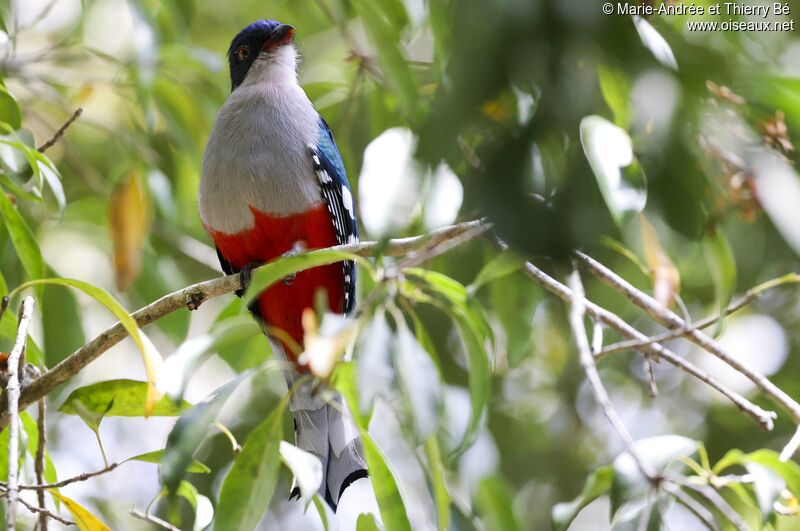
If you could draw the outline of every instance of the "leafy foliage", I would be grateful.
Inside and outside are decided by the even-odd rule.
[[[798,297],[800,183],[795,146],[800,128],[797,35],[791,32],[690,32],[688,22],[728,20],[724,15],[607,16],[581,0],[428,0],[307,0],[226,4],[204,0],[49,2],[0,1],[0,295],[11,294],[10,306],[0,319],[0,352],[9,350],[16,334],[18,294],[35,294],[41,319],[27,342],[26,360],[47,371],[112,323],[107,309],[133,339],[136,350],[124,343],[51,396],[45,478],[78,466],[69,415],[79,415],[113,455],[164,447],[130,458],[127,467],[159,464],[158,484],[142,477],[118,490],[103,476],[71,485],[83,505],[54,491],[50,509],[72,517],[81,529],[128,528],[134,500],[181,529],[254,529],[264,519],[278,528],[319,513],[323,527],[336,528],[335,516],[314,493],[318,470],[290,445],[285,388],[265,337],[247,314],[247,307],[262,290],[300,270],[353,258],[360,267],[359,311],[334,338],[321,326],[314,339],[337,345],[316,385],[343,393],[363,438],[378,514],[356,516],[358,529],[514,529],[567,528],[653,529],[699,519],[686,504],[643,475],[590,398],[565,325],[564,310],[519,270],[528,259],[560,279],[572,250],[581,247],[664,305],[691,316],[714,316],[714,333],[743,363],[765,373],[791,397],[800,396],[796,375],[800,329]],[[487,216],[511,250],[499,254],[486,239],[468,243],[431,260],[387,256],[383,247],[370,259],[336,251],[315,251],[282,258],[258,269],[244,299],[205,304],[196,312],[176,311],[142,331],[127,311],[217,274],[216,257],[196,212],[196,193],[204,143],[229,88],[224,53],[238,29],[262,15],[295,25],[303,59],[299,81],[336,136],[363,217],[385,215],[392,234],[366,234],[375,238],[408,236],[456,220]],[[681,373],[630,354],[605,357],[599,369],[645,463],[729,529],[738,515],[750,528],[797,529],[799,465],[777,454],[796,427],[780,417],[772,434],[758,432],[733,408]],[[659,334],[628,302],[587,279],[588,297],[649,335]],[[677,341],[668,346],[737,392],[755,400],[755,388]],[[37,420],[23,412],[19,460],[28,482],[38,443]],[[751,305],[723,320],[725,308],[754,285]],[[8,469],[8,430],[0,433],[0,478]],[[291,475],[297,476],[305,504],[286,501]],[[770,20],[795,20],[800,4],[791,0],[788,15],[770,15]],[[605,345],[624,338],[599,327],[594,330]],[[369,149],[380,154],[379,172],[365,163]],[[175,426],[141,418],[178,416]],[[342,352],[355,335],[352,360]]]

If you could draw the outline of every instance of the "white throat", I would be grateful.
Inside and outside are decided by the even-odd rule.
[[[253,63],[247,73],[243,82],[236,90],[242,87],[263,84],[298,84],[297,72],[298,56],[296,48],[293,44],[279,46],[271,51],[262,51]]]

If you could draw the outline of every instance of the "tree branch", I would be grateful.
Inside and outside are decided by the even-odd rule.
[[[632,457],[643,476],[656,486],[658,480],[656,472],[646,463],[642,460],[635,448],[634,441],[615,409],[605,388],[600,378],[585,329],[584,318],[586,311],[586,301],[583,287],[579,274],[575,268],[569,276],[569,286],[571,290],[569,319],[573,337],[578,348],[581,364],[595,398],[612,427],[622,441],[628,454]]]
[[[38,402],[38,416],[37,420],[38,436],[38,443],[34,466],[37,485],[44,485],[44,479],[45,458],[46,438],[46,398],[41,398]],[[37,493],[38,506],[44,511],[39,513],[39,524],[38,531],[47,531],[48,525],[44,490],[39,490]]]
[[[6,516],[6,529],[15,529],[17,503],[19,489],[18,485],[19,443],[19,400],[20,394],[19,371],[20,362],[26,345],[28,327],[32,318],[34,301],[32,297],[28,296],[23,299],[20,310],[20,315],[15,343],[7,360],[8,366],[8,378],[6,390],[7,402],[7,414],[10,421],[9,428],[8,457],[8,481],[7,496],[8,500]]]
[[[31,513],[38,514],[40,523],[41,523],[43,517],[45,521],[49,518],[53,519],[67,526],[76,525],[75,522],[65,519],[47,510],[33,505],[25,501],[24,498],[19,498],[19,502],[28,509]],[[4,492],[1,496],[7,496]]]
[[[78,107],[66,122],[54,133],[52,137],[43,144],[37,148],[39,152],[43,153],[54,145],[59,141],[66,131],[81,115],[83,113],[83,109]]]
[[[169,531],[180,531],[180,529],[165,521],[153,515],[146,513],[141,512],[134,508],[129,514],[135,518],[151,523]]]
[[[73,483],[85,481],[94,477],[108,473],[117,468],[121,463],[115,462],[110,464],[102,469],[91,472],[87,472],[55,483],[49,484],[25,485],[18,486],[20,490],[44,490],[61,488]]]
[[[717,390],[736,405],[739,409],[753,418],[766,430],[771,430],[773,426],[773,421],[776,416],[775,412],[762,409],[720,382],[704,371],[670,350],[658,344],[652,344],[639,349],[644,355],[648,354],[664,360],[677,367]],[[637,330],[617,315],[586,299],[586,313],[598,319],[627,338],[640,341],[646,341],[648,337]],[[546,290],[564,301],[569,302],[571,298],[571,289],[554,279],[530,262],[525,262],[522,268],[524,273],[539,284]],[[507,244],[496,238],[495,245],[503,251],[508,248]]]
[[[708,316],[692,324],[688,329],[702,330],[714,324],[722,317],[732,314],[757,299],[765,292],[771,289],[787,283],[800,283],[800,274],[793,273],[774,279],[770,280],[750,289],[738,299],[730,304],[722,314],[716,314]],[[611,354],[628,350],[637,350],[641,347],[654,343],[659,343],[684,336],[689,331],[686,329],[676,329],[652,336],[643,342],[631,340],[622,341],[607,346],[595,355],[602,357]]]
[[[575,255],[581,264],[588,269],[603,282],[622,294],[634,304],[642,309],[656,321],[670,329],[685,330],[685,337],[715,356],[752,381],[765,394],[774,402],[786,410],[793,418],[795,422],[800,422],[800,405],[781,389],[776,386],[763,375],[743,364],[725,349],[720,343],[688,325],[682,318],[659,303],[653,298],[637,289],[625,280],[606,267],[582,252],[576,250]]]
[[[23,389],[19,401],[19,407],[24,408],[43,397],[75,375],[84,367],[127,336],[127,332],[120,323],[116,323],[91,341],[76,351]],[[381,242],[363,242],[337,246],[308,253],[332,250],[345,251],[361,256],[371,256],[378,253],[388,256],[398,256],[410,254],[422,248],[429,249],[434,248],[449,240],[463,241],[460,237],[466,233],[476,238],[489,224],[483,220],[473,220],[435,230],[425,235],[405,238],[393,239]],[[206,300],[241,289],[240,275],[236,274],[217,278],[192,285],[164,296],[131,314],[140,327],[150,324],[170,313],[183,308],[196,309]],[[0,416],[0,428],[8,424],[8,415],[3,412]],[[0,398],[0,411],[4,410],[6,397]]]

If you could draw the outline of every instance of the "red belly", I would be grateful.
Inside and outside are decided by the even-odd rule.
[[[305,212],[282,217],[272,216],[250,207],[255,217],[254,228],[235,234],[226,234],[206,228],[223,256],[236,271],[253,262],[267,262],[278,257],[291,250],[297,242],[302,242],[306,249],[323,248],[338,244],[327,207],[322,202]],[[336,263],[299,272],[291,283],[278,282],[264,292],[258,302],[260,313],[267,325],[285,331],[302,347],[303,343],[302,312],[307,308],[313,308],[317,291],[325,289],[330,310],[342,314],[344,306],[344,282],[342,264]],[[282,341],[288,357],[295,358],[290,345]]]

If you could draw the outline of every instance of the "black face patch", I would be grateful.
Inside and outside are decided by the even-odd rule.
[[[234,38],[228,51],[228,56],[232,90],[239,86],[244,80],[250,68],[262,49],[263,45],[272,33],[281,24],[273,20],[259,20],[246,27]]]

